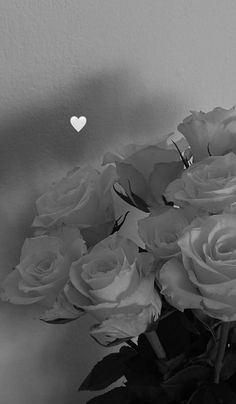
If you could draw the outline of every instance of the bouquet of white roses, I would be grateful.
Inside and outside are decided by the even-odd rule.
[[[89,333],[102,346],[122,345],[119,351],[108,355],[96,365],[80,387],[81,390],[102,390],[125,375],[124,384],[88,401],[92,404],[120,403],[129,404],[150,403],[175,404],[221,403],[236,403],[236,153],[236,107],[229,110],[217,108],[208,113],[193,112],[178,126],[179,136],[170,135],[149,144],[130,144],[115,152],[106,152],[100,170],[90,166],[76,167],[36,201],[37,215],[33,222],[33,237],[25,239],[19,263],[1,284],[1,299],[16,304],[32,304],[42,301],[46,307],[40,319],[51,324],[77,320],[81,315],[90,314],[96,320]],[[137,221],[137,211],[143,212]]]

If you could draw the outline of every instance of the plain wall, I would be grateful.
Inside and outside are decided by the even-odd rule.
[[[21,247],[25,237],[30,235],[30,225],[35,214],[34,201],[39,194],[46,190],[50,183],[78,162],[91,161],[98,162],[103,152],[116,143],[162,135],[175,130],[178,123],[193,109],[207,111],[218,105],[228,108],[236,103],[236,0],[29,0],[0,0],[0,224],[0,255],[1,263],[0,278],[4,277],[18,261]],[[107,353],[96,345],[88,335],[90,320],[83,319],[64,326],[49,326],[36,319],[41,307],[17,307],[1,303],[0,311],[0,404],[65,404],[85,403],[87,393],[77,393],[77,387],[96,361]],[[79,136],[69,125],[70,115],[85,115],[89,121]]]

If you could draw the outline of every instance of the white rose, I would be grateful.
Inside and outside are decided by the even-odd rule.
[[[1,299],[16,304],[31,304],[42,300],[48,298],[53,301],[58,293],[64,286],[68,279],[70,266],[73,260],[78,258],[87,251],[83,238],[74,238],[70,246],[66,246],[60,238],[45,236],[30,238],[26,239],[23,245],[21,253],[20,262],[12,272],[5,279],[1,286]]]
[[[145,245],[145,248],[153,254],[156,259],[172,257],[180,254],[180,248],[177,243],[178,239],[189,222],[182,209],[170,208],[165,208],[163,212],[155,216],[150,216],[147,218],[141,219],[138,223],[139,234]]]
[[[171,304],[181,310],[188,308],[195,309],[200,309],[210,316],[225,321],[236,321],[236,215],[228,214],[210,216],[193,221],[181,237],[178,242],[182,252],[182,262],[174,258],[164,264],[160,271],[158,280],[162,287],[162,292]]]
[[[219,107],[207,113],[193,111],[191,115],[184,119],[183,123],[178,126],[178,130],[185,136],[191,148],[195,162],[201,160],[209,155],[223,155],[231,151],[236,152],[236,106],[228,110]]]
[[[77,261],[72,264],[70,272],[70,281],[65,288],[65,293],[69,302],[79,309],[81,309],[95,317],[99,324],[94,326],[91,331],[91,335],[95,336],[97,339],[104,338],[106,343],[115,339],[132,338],[146,331],[151,324],[158,318],[161,308],[161,300],[154,286],[155,272],[153,269],[153,259],[150,253],[139,253],[137,245],[130,240],[120,236],[117,234],[113,234],[93,247],[89,253]]]
[[[223,156],[209,157],[198,163],[194,164],[189,168],[185,170],[180,178],[170,183],[165,192],[165,196],[168,201],[172,201],[179,206],[183,206],[189,204],[198,209],[212,213],[220,212],[229,205],[236,201],[236,156],[233,152]]]
[[[40,197],[36,202],[38,214],[34,220],[33,226],[38,227],[49,233],[52,227],[59,226],[63,224],[79,228],[88,245],[92,245],[99,241],[111,233],[115,221],[111,187],[115,180],[115,172],[114,167],[109,167],[101,173],[89,166],[80,168],[76,167],[66,175],[67,176],[51,187],[49,191]]]
[[[226,207],[223,212],[226,213],[230,213],[235,214],[236,212],[236,202],[233,202],[231,205],[227,206]]]
[[[144,145],[132,144],[126,145],[124,148],[116,153],[109,152],[105,154],[103,164],[115,163],[119,183],[125,191],[126,193],[138,208],[148,211],[148,207],[151,206],[163,205],[162,195],[168,184],[176,178],[183,169],[183,164],[177,151],[167,147],[167,143],[163,142],[160,142],[156,144],[142,144]],[[135,195],[143,201],[144,201],[144,207],[140,199],[135,199]]]

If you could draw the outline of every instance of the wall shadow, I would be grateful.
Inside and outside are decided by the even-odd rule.
[[[31,234],[30,226],[35,214],[35,200],[49,185],[52,181],[57,179],[71,167],[86,162],[98,162],[103,152],[117,144],[143,139],[164,134],[173,130],[177,120],[176,112],[176,99],[174,95],[161,93],[150,96],[136,74],[125,69],[118,69],[114,71],[105,71],[61,88],[42,102],[35,100],[27,108],[23,105],[20,113],[14,116],[10,113],[3,118],[0,124],[0,218],[1,223],[0,244],[0,260],[1,264],[0,279],[4,277],[18,261],[21,247],[25,238]],[[69,388],[58,400],[58,404],[62,403],[73,404],[78,402],[79,398],[76,390],[79,384],[78,369],[86,363],[87,352],[81,357],[82,345],[87,336],[87,331],[83,327],[85,323],[68,324],[62,331],[63,338],[56,338],[60,330],[44,324],[28,326],[30,333],[34,328],[45,335],[53,346],[39,353],[38,366],[42,366],[42,373],[58,368]],[[17,327],[24,329],[29,317],[38,313],[39,308],[14,307],[4,303],[1,307],[0,317],[3,321],[5,335],[17,333]],[[88,123],[78,136],[69,123],[69,118],[73,115],[86,115]],[[86,345],[95,354],[97,348],[92,340]],[[88,359],[94,364],[97,358]]]
[[[115,145],[163,134],[173,130],[176,120],[174,113],[176,106],[176,96],[160,93],[150,97],[138,76],[134,73],[124,69],[118,69],[114,71],[106,71],[61,88],[41,103],[34,99],[27,108],[23,105],[20,113],[16,114],[11,113],[0,120],[0,215],[3,219],[5,226],[12,229],[9,239],[11,243],[5,242],[1,252],[6,257],[12,257],[10,265],[14,265],[14,261],[18,255],[21,242],[17,243],[21,232],[23,236],[29,234],[29,227],[35,214],[34,201],[40,194],[46,190],[52,181],[57,179],[74,165],[86,162],[98,162],[104,151]],[[70,125],[69,118],[73,115],[85,115],[88,123],[78,136]],[[13,231],[17,233],[12,240]]]

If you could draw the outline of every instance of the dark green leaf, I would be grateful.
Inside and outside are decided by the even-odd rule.
[[[236,322],[232,322],[231,326],[232,326],[231,330],[230,331],[229,340],[230,344],[235,345],[236,347]]]
[[[198,403],[205,404],[235,404],[236,402],[236,395],[231,389],[227,383],[221,383],[219,384],[212,384],[202,387],[198,390],[194,392],[188,401],[187,404],[200,404]]]
[[[152,385],[156,386],[160,384],[161,380],[161,375],[158,370],[156,363],[154,361],[150,361],[146,358],[139,356],[141,355],[137,355],[127,360],[126,365],[125,376],[127,380],[128,385],[144,385],[142,386],[148,385],[148,386]]]
[[[138,385],[128,386],[129,390],[135,398],[139,400],[138,402],[139,402],[143,404],[149,403],[147,404],[167,404],[171,402],[172,400],[160,386],[156,385],[142,385],[142,382]]]
[[[200,334],[199,330],[196,327],[194,323],[194,321],[191,321],[187,311],[186,309],[184,313],[183,311],[183,315],[180,318],[181,323],[184,327],[187,330],[191,333],[199,336]]]
[[[231,349],[227,351],[226,352],[224,358],[223,365],[221,371],[221,379],[224,380],[228,380],[232,375],[236,373],[236,351]]]
[[[187,399],[192,393],[200,383],[202,383],[207,380],[210,375],[210,368],[206,366],[194,365],[183,369],[167,380],[162,383],[163,388],[169,396],[173,399],[180,400]]]
[[[164,376],[163,376],[165,379],[170,377],[173,373],[177,371],[178,369],[183,368],[183,365],[186,364],[186,357],[185,353],[181,353],[181,354],[171,359],[162,359],[158,361],[158,368],[160,371]]]
[[[91,391],[104,389],[114,382],[121,378],[125,372],[125,361],[133,355],[135,355],[135,351],[131,348],[127,347],[122,347],[119,353],[113,353],[106,356],[101,361],[96,364],[90,373],[86,378],[81,385],[79,389],[80,391],[87,390]]]
[[[132,402],[132,396],[128,390],[124,387],[118,387],[116,388],[111,390],[103,394],[93,398],[86,403],[88,404],[131,404]]]
[[[143,334],[141,334],[138,338],[138,352],[139,352],[141,357],[145,358],[155,363],[156,357],[156,356],[152,348],[145,335]]]
[[[188,331],[181,323],[180,319],[183,315],[183,313],[176,311],[158,323],[158,335],[162,344],[164,348],[167,353],[168,358],[172,358],[186,351],[192,342],[193,334]]]
[[[119,351],[119,354],[122,355],[123,359],[125,360],[130,358],[134,356],[136,356],[136,351],[137,347],[135,343],[132,342],[131,346],[130,347],[124,346],[121,347]]]

